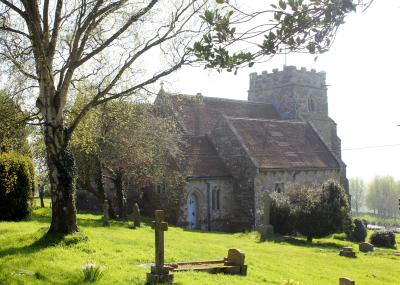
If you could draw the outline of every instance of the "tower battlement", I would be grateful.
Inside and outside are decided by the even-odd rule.
[[[296,85],[318,88],[326,89],[326,75],[325,71],[317,72],[314,68],[309,71],[304,67],[298,69],[294,66],[284,66],[283,70],[273,69],[271,74],[264,70],[261,74],[253,73],[250,74],[250,88],[249,92],[261,90],[265,90],[272,89],[295,84]]]

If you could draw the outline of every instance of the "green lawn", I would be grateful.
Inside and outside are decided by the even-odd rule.
[[[356,280],[357,285],[399,284],[400,270],[400,251],[379,249],[369,254],[360,253],[356,244],[331,238],[315,240],[311,247],[303,239],[287,240],[278,237],[268,241],[260,241],[260,237],[256,232],[247,233],[229,234],[188,231],[178,228],[170,227],[166,234],[166,262],[172,262],[211,259],[219,259],[225,256],[229,248],[239,248],[245,252],[248,266],[248,276],[213,275],[205,273],[175,273],[176,284],[282,284],[286,280],[293,279],[303,285],[308,284],[323,285],[338,284],[338,277],[348,276]],[[89,262],[95,262],[103,267],[104,276],[97,284],[144,284],[146,273],[150,271],[147,263],[153,262],[154,248],[154,233],[148,223],[139,229],[132,229],[129,222],[112,222],[110,228],[102,228],[100,215],[82,214],[78,215],[81,234],[61,239],[56,238],[43,238],[49,225],[49,208],[36,210],[29,221],[15,222],[0,222],[0,284],[82,284],[81,266]],[[351,244],[357,253],[357,259],[349,259],[338,255],[339,248]]]

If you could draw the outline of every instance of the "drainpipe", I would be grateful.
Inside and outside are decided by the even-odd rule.
[[[210,200],[210,183],[208,182],[206,182],[207,188],[207,230],[210,231],[211,231],[211,217]]]

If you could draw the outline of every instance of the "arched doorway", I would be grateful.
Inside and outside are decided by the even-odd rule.
[[[197,218],[198,212],[197,214],[198,205],[198,201],[197,196],[193,193],[191,193],[188,198],[188,227],[189,229],[193,229],[197,228]]]

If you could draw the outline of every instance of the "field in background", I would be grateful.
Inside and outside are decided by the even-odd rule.
[[[360,213],[358,214],[352,213],[353,218],[358,218],[367,220],[370,224],[374,224],[382,226],[393,226],[400,227],[400,218],[383,217],[381,216],[370,213]]]

